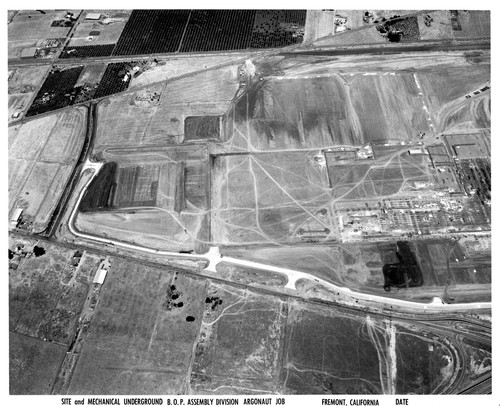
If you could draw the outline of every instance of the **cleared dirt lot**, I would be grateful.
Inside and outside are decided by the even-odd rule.
[[[114,259],[105,281],[88,336],[86,340],[70,385],[68,393],[73,394],[129,395],[152,394],[171,394],[186,393],[188,372],[194,344],[201,324],[206,294],[206,286],[204,281],[199,281],[165,269],[161,270],[149,268],[122,260]]]
[[[85,133],[86,114],[84,110],[80,108],[66,111],[21,125],[9,128],[9,211],[12,212],[17,206],[24,209],[23,216],[30,216],[34,221],[33,226],[35,230],[41,231],[45,228],[69,178],[72,169],[78,158],[80,150],[83,145]]]

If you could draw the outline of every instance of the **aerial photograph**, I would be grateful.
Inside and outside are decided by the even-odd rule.
[[[490,10],[246,9],[45,9],[8,11],[8,198],[8,391],[10,395],[42,395],[65,396],[184,396],[223,397],[243,395],[236,404],[262,404],[270,396],[303,395],[340,396],[492,394],[491,175],[491,105]]]

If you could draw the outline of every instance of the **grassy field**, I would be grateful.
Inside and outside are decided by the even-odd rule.
[[[96,309],[92,324],[69,388],[69,394],[131,395],[154,394],[168,395],[186,393],[189,367],[194,344],[202,322],[206,292],[206,285],[204,281],[199,281],[165,269],[161,270],[146,267],[123,260],[114,259],[111,270],[108,274]],[[178,306],[171,306],[172,301]]]
[[[217,395],[247,393],[276,393],[277,388],[286,313],[286,303],[279,299],[266,295],[257,295],[250,292],[215,284],[210,284],[203,316],[200,335],[196,345],[190,383],[191,388],[195,393]]]
[[[98,264],[98,259],[92,255],[81,263],[78,267],[74,267],[71,263],[74,251],[39,242],[35,245],[45,249],[45,254],[38,256],[32,255],[21,259],[17,268],[9,270],[9,331],[69,346],[73,338],[81,309],[92,281],[93,276]],[[9,246],[14,252],[17,245],[23,245],[26,252],[32,252],[35,243],[29,240],[11,240]]]
[[[9,128],[9,211],[13,211],[15,207],[23,207],[25,216],[33,216],[34,221],[33,228],[38,231],[43,231],[47,225],[68,180],[84,141],[85,127],[85,118],[84,111],[80,109],[74,109],[32,121],[26,124]]]
[[[60,366],[66,353],[67,348],[58,344],[41,340],[24,335],[9,332],[9,391],[10,395],[46,395],[50,394]]]

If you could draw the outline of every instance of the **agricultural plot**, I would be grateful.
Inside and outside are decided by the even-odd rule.
[[[407,388],[414,383],[417,393],[432,393],[440,390],[455,379],[459,363],[454,354],[456,350],[450,343],[437,335],[431,333],[433,341],[432,357],[428,355],[430,339],[425,337],[428,332],[419,328],[409,336],[408,329],[405,325],[368,315],[341,313],[333,309],[322,309],[316,306],[293,302],[289,311],[287,331],[290,331],[285,352],[281,381],[287,394],[369,394],[408,393]],[[421,377],[412,376],[412,372]]]
[[[23,208],[23,217],[31,220],[34,230],[39,232],[45,229],[63,191],[83,145],[86,119],[83,110],[76,109],[53,115],[18,126],[9,129],[9,213],[17,207]]]
[[[189,19],[183,39],[180,48],[180,52],[200,52],[245,49],[249,47],[250,37],[255,18],[256,10],[194,10],[190,12]]]
[[[391,20],[383,24],[384,29],[388,32],[399,32],[402,34],[400,36],[396,35],[392,36],[389,33],[388,37],[389,41],[402,42],[412,42],[420,40],[420,36],[418,20],[417,16],[410,16],[408,17],[404,17],[397,19]]]
[[[86,340],[68,390],[68,394],[131,395],[156,394],[169,395],[187,392],[186,382],[188,378],[193,347],[202,322],[206,295],[206,282],[198,280],[164,269],[149,268],[124,260],[114,258],[111,268],[107,275]]]
[[[116,44],[101,44],[99,45],[91,45],[79,46],[67,45],[59,57],[60,59],[77,58],[87,58],[106,57],[111,55]]]
[[[42,14],[40,11],[31,10],[27,11],[18,11],[12,20],[8,25],[8,55],[9,59],[20,58],[23,49],[33,47],[42,39],[66,38],[71,28],[70,26],[61,26],[53,25],[53,21],[58,21],[65,20],[65,15],[69,12],[66,10],[47,10]],[[77,16],[80,10],[69,10]]]
[[[75,85],[83,69],[83,66],[76,66],[78,67],[56,68],[51,71],[39,91],[26,115],[32,116],[65,107],[73,104],[76,95]]]
[[[112,94],[118,93],[127,89],[130,83],[130,78],[127,76],[126,78],[128,63],[109,63],[98,86],[95,94],[95,98],[98,98],[108,96]]]
[[[136,55],[156,53],[176,52],[180,48],[182,37],[184,31],[190,15],[190,10],[133,10],[122,32],[114,50],[112,55]]]
[[[325,240],[333,229],[332,218],[324,209],[330,201],[330,190],[327,183],[325,168],[315,164],[313,156],[303,153],[289,153],[280,154],[240,155],[219,157],[213,162],[212,190],[221,190],[212,196],[212,239],[220,244],[277,242],[290,241],[301,241],[299,229],[317,230],[320,236],[318,240]]]
[[[10,395],[46,395],[50,394],[60,366],[66,353],[67,348],[52,342],[48,342],[21,334],[9,332],[9,391]]]
[[[307,13],[306,10],[257,10],[255,16],[255,20],[252,31],[250,42],[250,48],[272,48],[283,47],[302,42]]]
[[[91,284],[94,273],[98,265],[98,258],[85,253],[79,265],[75,266],[72,262],[75,251],[70,250],[39,242],[19,240],[11,240],[8,247],[13,253],[9,274],[9,331],[69,347],[75,334],[79,315]]]
[[[190,386],[195,393],[221,395],[225,394],[274,393],[278,391],[278,380],[283,342],[287,307],[285,302],[272,296],[256,294],[243,290],[212,283],[208,288],[199,338],[196,344],[193,365],[190,380]]]

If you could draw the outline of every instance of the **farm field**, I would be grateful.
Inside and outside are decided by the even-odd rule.
[[[250,37],[255,17],[256,11],[252,10],[193,10],[190,13],[185,33],[180,46],[180,52],[202,52],[241,49],[248,48],[250,41]]]
[[[55,68],[50,72],[39,91],[26,115],[32,116],[68,106],[72,104],[75,96],[75,92],[74,87],[83,69],[83,66],[75,66],[77,67]]]
[[[207,297],[202,320],[200,335],[196,344],[193,365],[189,384],[194,393],[218,395],[231,394],[246,394],[250,392],[256,394],[275,393],[279,390],[278,381],[282,349],[284,340],[287,302],[269,295],[263,295],[211,282],[207,290]]]
[[[335,27],[334,23],[335,15],[335,11],[307,10],[306,22],[304,30],[304,35],[303,39],[304,43],[308,43],[313,42],[320,38],[333,35]]]
[[[122,32],[114,50],[112,55],[135,55],[155,53],[175,52],[179,50],[181,43],[183,33],[190,14],[190,10],[133,10]]]
[[[57,373],[66,353],[67,348],[65,346],[20,334],[9,332],[9,391],[10,395],[47,395],[51,394],[52,387],[57,376]]]
[[[83,145],[85,133],[86,113],[81,109],[74,109],[50,116],[21,125],[9,128],[9,212],[13,212],[16,207],[24,208],[23,218],[32,224],[33,229],[39,232],[43,231],[47,225],[68,180],[71,172],[78,158],[80,149]]]
[[[60,38],[65,39],[71,28],[70,26],[61,27],[52,25],[53,21],[64,20],[68,10],[47,10],[43,14],[38,11],[31,10],[29,11],[20,11],[16,13],[12,20],[8,25],[8,58],[11,59],[19,58],[23,49],[33,47],[42,39],[56,39]],[[76,17],[80,12],[80,10],[70,10]]]
[[[126,260],[114,258],[102,289],[88,335],[85,341],[68,390],[68,394],[131,395],[159,394],[164,395],[187,393],[186,381],[194,344],[202,322],[206,295],[206,282],[183,275],[165,268],[161,269],[149,268]]]
[[[303,41],[307,14],[307,10],[256,10],[255,17],[250,42],[250,47],[255,49],[262,48],[271,48],[284,47],[295,44],[299,44]]]

